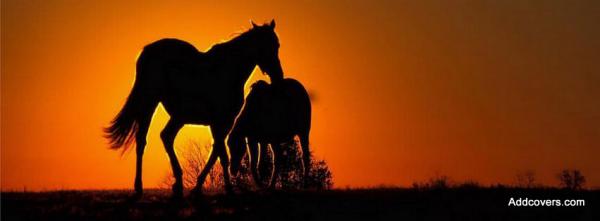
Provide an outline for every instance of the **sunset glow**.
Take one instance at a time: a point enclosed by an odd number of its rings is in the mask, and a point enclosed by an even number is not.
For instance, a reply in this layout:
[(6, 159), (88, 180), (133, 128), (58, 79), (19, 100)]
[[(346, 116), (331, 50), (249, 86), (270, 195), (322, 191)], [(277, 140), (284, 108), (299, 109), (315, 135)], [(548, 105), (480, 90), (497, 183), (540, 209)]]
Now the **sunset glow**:
[[(135, 156), (111, 150), (101, 131), (119, 111), (131, 89), (135, 74), (135, 60), (145, 45), (162, 38), (177, 38), (190, 42), (202, 52), (251, 28), (250, 20), (261, 23), (275, 19), (281, 46), (279, 55), (285, 75), (301, 81), (312, 96), (313, 108), (311, 147), (317, 159), (325, 159), (333, 171), (335, 187), (360, 187), (384, 184), (409, 186), (413, 181), (422, 181), (438, 174), (449, 175), (454, 181), (475, 180), (483, 184), (514, 183), (516, 173), (528, 170), (535, 172), (539, 181), (548, 185), (557, 185), (556, 174), (563, 168), (576, 168), (586, 175), (590, 187), (600, 187), (600, 99), (600, 43), (599, 14), (597, 8), (548, 1), (543, 5), (518, 1), (506, 5), (503, 1), (468, 4), (424, 1), (413, 3), (370, 3), (366, 1), (263, 2), (197, 1), (137, 3), (126, 1), (2, 1), (1, 75), (1, 190), (100, 189), (133, 187)], [(157, 187), (171, 168), (158, 134), (170, 118), (160, 105), (151, 124), (144, 160), (144, 184), (146, 188)], [(176, 150), (182, 151), (190, 140), (210, 144), (212, 138), (207, 127), (190, 125), (181, 130), (175, 141)], [(268, 79), (257, 67), (250, 80)]]

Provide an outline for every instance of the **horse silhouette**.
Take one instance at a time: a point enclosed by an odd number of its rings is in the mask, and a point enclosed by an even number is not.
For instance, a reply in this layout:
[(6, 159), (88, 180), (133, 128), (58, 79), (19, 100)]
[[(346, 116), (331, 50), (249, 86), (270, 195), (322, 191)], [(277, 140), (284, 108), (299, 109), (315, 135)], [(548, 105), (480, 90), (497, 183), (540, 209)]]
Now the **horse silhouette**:
[(136, 172), (134, 185), (135, 191), (134, 197), (141, 197), (143, 192), (142, 181), (142, 159), (146, 142), (146, 137), (153, 113), (160, 101), (170, 116), (170, 119), (160, 134), (163, 143), (169, 158), (175, 179), (172, 189), (174, 197), (183, 197), (182, 170), (175, 153), (173, 144), (178, 131), (186, 124), (209, 125), (214, 141), (213, 148), (206, 164), (198, 178), (197, 186), (192, 191), (199, 193), (207, 175), (219, 157), (222, 166), (225, 188), (228, 193), (232, 192), (229, 171), (229, 160), (225, 144), (225, 140), (244, 101), (244, 85), (257, 64), (262, 71), (267, 73), (274, 84), (284, 79), (278, 55), (279, 41), (274, 29), (276, 21), (272, 20), (269, 24), (259, 25), (252, 23), (252, 28), (229, 41), (215, 45), (206, 52), (200, 52), (192, 45), (179, 39), (162, 39), (145, 46), (137, 61), (135, 82), (124, 106), (105, 131), (111, 143), (111, 148), (127, 150), (135, 140), (136, 148)]
[(293, 140), (295, 136), (299, 137), (303, 153), (304, 175), (304, 181), (308, 178), (310, 167), (309, 135), (311, 123), (311, 103), (307, 92), (300, 82), (290, 78), (286, 78), (279, 85), (270, 85), (264, 81), (259, 81), (253, 84), (251, 91), (247, 97), (245, 105), (229, 135), (228, 144), (231, 155), (231, 171), (233, 175), (237, 173), (246, 150), (246, 144), (250, 152), (250, 160), (252, 175), (257, 185), (262, 186), (261, 179), (258, 172), (259, 156), (259, 143), (260, 145), (260, 156), (266, 156), (267, 145), (271, 144), (275, 157), (274, 172), (270, 182), (270, 188), (275, 184), (281, 167), (282, 151), (281, 144)]

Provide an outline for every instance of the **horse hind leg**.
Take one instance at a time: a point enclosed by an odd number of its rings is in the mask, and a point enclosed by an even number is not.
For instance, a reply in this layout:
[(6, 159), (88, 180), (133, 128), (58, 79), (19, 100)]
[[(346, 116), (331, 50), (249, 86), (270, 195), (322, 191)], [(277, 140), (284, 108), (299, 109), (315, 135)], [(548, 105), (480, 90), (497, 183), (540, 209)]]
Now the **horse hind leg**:
[(174, 150), (174, 141), (177, 134), (182, 127), (184, 125), (172, 119), (171, 118), (163, 130), (160, 135), (164, 145), (164, 147), (168, 155), (175, 179), (175, 182), (172, 187), (173, 195), (174, 198), (179, 198), (183, 197), (183, 180), (182, 178), (183, 174), (182, 169), (180, 165)]
[(140, 130), (139, 130), (137, 135), (136, 136), (136, 174), (135, 178), (134, 183), (135, 194), (134, 197), (137, 198), (141, 197), (143, 194), (142, 171), (142, 161), (145, 147), (146, 143), (146, 139), (147, 129), (142, 129), (143, 125), (142, 126), (140, 122)]
[(147, 142), (146, 139), (153, 112), (148, 111), (140, 116), (137, 122), (138, 126), (138, 130), (136, 133), (136, 174), (134, 182), (134, 187), (135, 191), (134, 198), (139, 198), (143, 195), (142, 172), (142, 161), (145, 148)]
[(260, 155), (261, 152), (259, 148), (258, 143), (257, 141), (251, 138), (248, 138), (248, 145), (250, 152), (249, 157), (250, 155), (250, 166), (252, 177), (257, 187), (261, 188), (263, 187), (259, 173), (259, 164), (261, 160), (263, 160)]

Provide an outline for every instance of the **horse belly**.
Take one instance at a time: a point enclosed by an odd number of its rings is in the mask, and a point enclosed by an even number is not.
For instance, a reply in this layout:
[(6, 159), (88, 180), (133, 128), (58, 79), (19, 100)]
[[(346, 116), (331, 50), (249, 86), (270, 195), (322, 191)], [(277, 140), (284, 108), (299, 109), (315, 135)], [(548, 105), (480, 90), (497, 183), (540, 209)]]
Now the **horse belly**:
[(195, 124), (206, 125), (210, 124), (211, 112), (207, 105), (202, 105), (203, 102), (199, 100), (187, 99), (178, 99), (174, 101), (165, 100), (163, 104), (167, 112), (172, 118), (187, 124)]

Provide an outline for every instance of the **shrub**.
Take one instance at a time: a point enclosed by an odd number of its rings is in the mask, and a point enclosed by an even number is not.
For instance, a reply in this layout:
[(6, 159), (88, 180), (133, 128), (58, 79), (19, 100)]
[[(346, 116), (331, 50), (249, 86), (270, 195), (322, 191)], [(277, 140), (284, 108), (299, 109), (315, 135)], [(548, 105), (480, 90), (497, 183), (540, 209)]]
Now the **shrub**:
[(527, 171), (519, 173), (516, 176), (516, 186), (520, 188), (533, 188), (537, 186), (535, 179), (535, 173), (532, 171)]
[(578, 190), (582, 189), (586, 181), (585, 177), (582, 174), (579, 170), (572, 170), (566, 169), (562, 171), (557, 175), (557, 177), (560, 182), (560, 186), (563, 188), (573, 190)]
[[(183, 172), (183, 180), (184, 188), (189, 189), (196, 187), (197, 179), (205, 165), (211, 150), (211, 145), (201, 145), (199, 142), (189, 141), (188, 144), (179, 155), (179, 159)], [(217, 161), (212, 169), (209, 173), (202, 189), (215, 192), (221, 190), (224, 185), (222, 175), (222, 169), (219, 162)], [(167, 189), (170, 189), (175, 180), (171, 169), (170, 168), (159, 187)]]
[(451, 182), (449, 177), (444, 175), (436, 175), (427, 181), (423, 183), (415, 182), (412, 184), (412, 188), (417, 189), (446, 189), (451, 187)]
[(274, 176), (278, 176), (277, 183), (274, 183), (276, 187), (284, 189), (300, 189), (302, 185), (304, 170), (302, 159), (302, 153), (299, 147), (299, 143), (294, 141), (293, 142), (281, 144), (279, 147), (282, 155), (282, 159), (276, 159), (276, 166), (279, 170), (279, 174), (273, 174)]
[[(285, 189), (299, 189), (303, 187), (304, 171), (304, 167), (302, 159), (302, 152), (299, 143), (295, 141), (281, 145), (283, 155), (284, 159), (281, 159), (280, 166), (280, 172), (278, 181), (275, 186)], [(333, 188), (333, 183), (332, 174), (325, 160), (318, 160), (310, 153), (307, 154), (311, 154), (310, 170), (309, 175), (306, 179), (307, 188), (320, 190)]]
[(440, 176), (436, 176), (430, 179), (429, 182), (429, 187), (433, 189), (446, 189), (450, 187), (450, 178), (447, 176), (444, 175)]
[[(283, 158), (281, 161), (279, 178), (275, 186), (284, 189), (299, 189), (303, 187), (304, 169), (302, 159), (302, 153), (297, 142), (281, 145), (283, 153)], [(190, 141), (187, 146), (181, 154), (180, 160), (184, 174), (183, 176), (184, 188), (190, 189), (196, 186), (197, 179), (205, 165), (209, 153), (211, 149), (210, 145), (203, 146), (196, 142)], [(311, 156), (310, 177), (307, 178), (307, 187), (314, 189), (329, 189), (333, 187), (332, 173), (324, 160), (316, 160)], [(237, 188), (243, 191), (251, 191), (257, 188), (251, 174), (250, 165), (250, 159), (247, 153), (242, 160), (238, 175), (231, 178), (232, 184)], [(206, 190), (213, 192), (221, 192), (224, 185), (222, 174), (223, 169), (217, 161), (210, 172), (203, 187)], [(261, 176), (261, 183), (267, 183), (270, 181), (273, 165), (269, 165), (272, 161), (273, 157), (272, 151), (268, 150), (264, 160), (264, 162), (268, 162), (260, 165), (259, 172), (266, 175)], [(158, 185), (162, 188), (169, 189), (174, 182), (174, 177), (170, 168), (163, 181)]]
[(317, 189), (317, 190), (330, 189), (333, 187), (333, 181), (332, 174), (325, 160), (315, 160), (312, 158), (311, 169), (311, 173), (310, 171), (309, 176), (307, 183), (307, 187)]
[(458, 188), (465, 189), (476, 189), (481, 188), (481, 184), (480, 186), (479, 182), (472, 180), (468, 180), (464, 182), (460, 184), (459, 183), (456, 187)]

